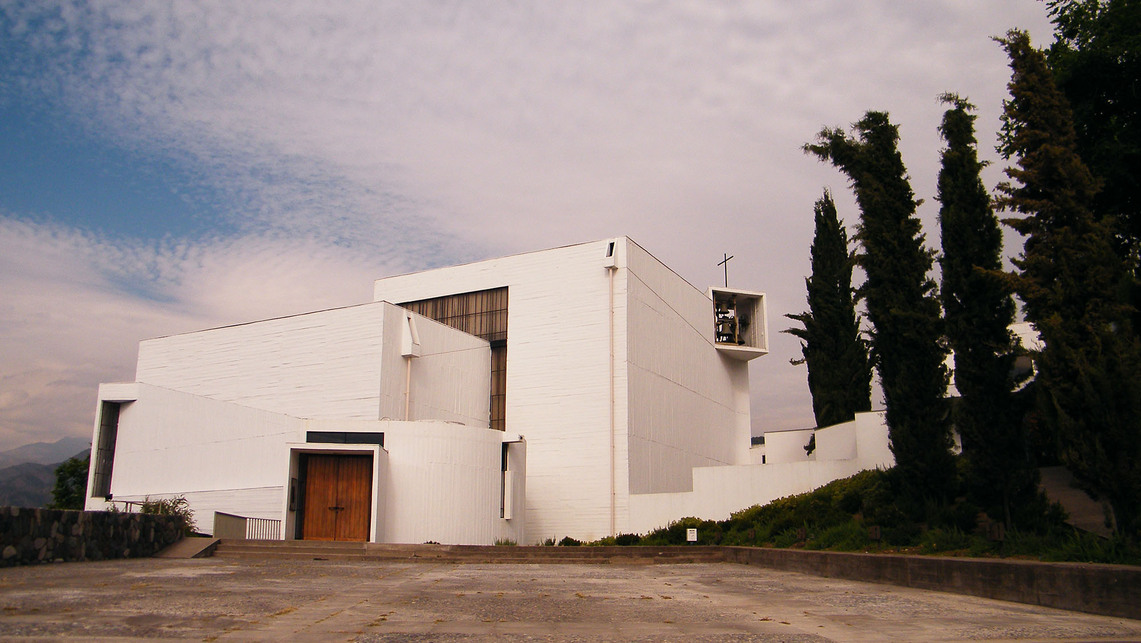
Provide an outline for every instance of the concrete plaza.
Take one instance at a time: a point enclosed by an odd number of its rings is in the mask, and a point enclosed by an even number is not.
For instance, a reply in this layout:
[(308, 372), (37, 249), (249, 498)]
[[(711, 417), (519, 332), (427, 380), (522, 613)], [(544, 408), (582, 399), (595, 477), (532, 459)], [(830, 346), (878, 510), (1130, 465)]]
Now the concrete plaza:
[(1141, 640), (1141, 621), (1085, 614), (952, 594), (816, 577), (729, 563), (663, 564), (477, 564), (299, 560), (151, 559), (45, 565), (0, 569), (0, 639), (148, 639), (361, 641), (505, 639), (510, 640), (872, 641)]

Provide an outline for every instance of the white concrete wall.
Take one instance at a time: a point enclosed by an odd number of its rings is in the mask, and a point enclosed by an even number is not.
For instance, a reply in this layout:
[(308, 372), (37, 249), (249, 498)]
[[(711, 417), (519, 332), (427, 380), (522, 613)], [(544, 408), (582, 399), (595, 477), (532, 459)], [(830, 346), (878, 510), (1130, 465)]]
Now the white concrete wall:
[(815, 446), (814, 455), (816, 459), (825, 460), (832, 460), (851, 459), (858, 456), (856, 423), (853, 421), (815, 430)]
[(765, 445), (761, 444), (762, 445), (755, 445), (750, 447), (746, 464), (756, 464), (758, 465), (767, 463), (767, 451)]
[(747, 463), (750, 425), (747, 364), (721, 356), (713, 346), (713, 304), (704, 291), (692, 286), (627, 238), (617, 238), (612, 273), (608, 268), (606, 240), (375, 281), (374, 299), (397, 303), (508, 286), (507, 431), (525, 435), (528, 443), (528, 543), (565, 535), (591, 539), (628, 530), (630, 493), (689, 490), (692, 466)]
[[(404, 310), (387, 303), (371, 303), (141, 341), (136, 380), (197, 395), (298, 417), (376, 420), (382, 418), (405, 420), (406, 409), (410, 419), (437, 419), (481, 426), (488, 424), (490, 350), (488, 342), (417, 315), (413, 317), (420, 338), (419, 357), (405, 358), (401, 352), (402, 326), (406, 324)], [(408, 361), (412, 361), (411, 397), (407, 406)]]
[(140, 343), (136, 381), (298, 417), (378, 418), (384, 305), (365, 304), (148, 340)]
[[(815, 457), (815, 450), (812, 456), (807, 453), (804, 448), (810, 442), (814, 429), (803, 429), (773, 432), (764, 433), (766, 460), (767, 464), (777, 464), (809, 461), (815, 459), (825, 459)], [(820, 438), (818, 438), (818, 449)]]
[[(502, 490), (501, 455), (503, 432), (433, 421), (384, 423), (385, 449), (389, 454), (387, 479), (385, 483), (386, 510), (383, 542), (420, 543), (431, 541), (447, 544), (492, 544), (498, 539), (523, 540), (526, 512), (516, 511), (510, 520), (500, 518), (500, 502)], [(514, 459), (515, 471), (525, 477), (525, 453), (522, 459)], [(512, 493), (518, 501), (525, 501), (526, 489), (516, 486)]]
[[(513, 519), (500, 519), (500, 502), (503, 479), (501, 472), (502, 443), (506, 436), (503, 432), (440, 421), (373, 421), (307, 420), (304, 431), (384, 432), (384, 446), (377, 459), (377, 479), (374, 489), (378, 504), (374, 512), (376, 542), (419, 543), (431, 541), (446, 544), (492, 544), (498, 539), (522, 540), (526, 517), (523, 508), (526, 499), (526, 447), (524, 443), (512, 444), (509, 453), (509, 473), (517, 478), (513, 491), (516, 504)], [(368, 449), (362, 445), (330, 445), (292, 444), (295, 450), (335, 452), (345, 449)], [(296, 516), (289, 516), (287, 523), (291, 526)], [(292, 537), (293, 531), (287, 530), (287, 537)]]
[[(714, 347), (712, 301), (632, 242), (619, 237), (610, 259), (607, 240), (376, 281), (374, 303), (151, 340), (141, 344), (138, 371), (138, 401), (124, 403), (112, 490), (116, 498), (181, 493), (208, 507), (241, 515), (281, 518), (289, 472), (288, 443), (304, 441), (304, 429), (384, 431), (388, 459), (377, 463), (377, 539), (405, 542), (489, 542), (502, 537), (526, 543), (569, 535), (586, 539), (655, 527), (688, 514), (714, 517), (789, 493), (798, 493), (890, 458), (885, 430), (857, 417), (851, 429), (829, 428), (817, 435), (819, 454), (808, 458), (802, 449), (809, 436), (773, 434), (765, 447), (769, 464), (750, 467), (748, 365), (720, 355)], [(499, 519), (501, 433), (486, 429), (490, 356), (487, 343), (417, 316), (418, 357), (408, 357), (406, 313), (389, 304), (507, 286), (509, 290), (507, 435), (522, 434), (527, 441), (511, 447), (512, 519)], [(134, 394), (123, 386), (106, 389), (108, 397)], [(324, 419), (305, 424), (296, 417)], [(276, 492), (277, 510), (268, 508)]]
[[(145, 384), (134, 384), (137, 400), (121, 403), (110, 493), (115, 501), (141, 500), (186, 495), (200, 529), (210, 534), (215, 510), (246, 516), (279, 519), (283, 468), (287, 461), (286, 440), (295, 440), (303, 425), (301, 420), (280, 414), (218, 401)], [(100, 388), (100, 400), (123, 400), (122, 385), (105, 385)], [(88, 499), (88, 508), (103, 509), (103, 499)], [(98, 417), (93, 438), (98, 445)]]
[(865, 413), (858, 413), (852, 423), (855, 427), (857, 456), (865, 468), (889, 468), (895, 465), (894, 455), (891, 450), (886, 418), (884, 410)]
[(504, 517), (511, 522), (500, 524), (502, 534), (500, 538), (512, 540), (518, 544), (526, 544), (526, 491), (527, 469), (527, 443), (519, 436), (507, 436), (503, 439), (508, 440), (508, 468), (505, 480)]
[[(400, 334), (386, 331), (384, 348), (385, 364), (381, 379), (386, 391), (395, 384), (401, 391), (393, 410), (387, 411), (389, 401), (382, 400), (382, 417), (413, 420), (441, 420), (461, 423), (477, 427), (487, 427), (489, 423), (490, 373), (490, 347), (488, 342), (425, 317), (412, 315), (421, 344), (419, 357), (402, 357), (399, 345)], [(395, 306), (386, 308), (386, 327), (394, 329), (408, 312)], [(409, 418), (403, 417), (406, 368), (411, 362), (411, 376)]]
[[(631, 532), (643, 533), (687, 516), (716, 520), (726, 519), (733, 513), (758, 504), (765, 504), (782, 497), (810, 491), (836, 479), (850, 476), (864, 470), (891, 467), (894, 463), (888, 444), (887, 432), (882, 413), (859, 413), (853, 421), (818, 431), (817, 452), (815, 459), (762, 464), (694, 468), (691, 492), (631, 495)], [(801, 438), (807, 443), (807, 432), (766, 433), (766, 448), (771, 447), (770, 438), (775, 435), (785, 437), (784, 433), (802, 433), (779, 448), (795, 446)], [(825, 456), (846, 456), (852, 456), (830, 459)]]
[(750, 434), (748, 363), (723, 357), (714, 347), (713, 301), (634, 243), (628, 251), (629, 428), (630, 490), (632, 494), (689, 491), (692, 467), (747, 463)]
[[(511, 444), (509, 454), (509, 482), (515, 503), (510, 521), (499, 517), (502, 488), (501, 451), (505, 433), (443, 421), (305, 420), (145, 384), (101, 386), (101, 399), (121, 400), (111, 491), (114, 501), (186, 496), (201, 531), (212, 534), (215, 510), (242, 516), (283, 520), (283, 535), (292, 537), (295, 516), (289, 513), (287, 491), (290, 477), (299, 477), (290, 450), (326, 453), (363, 452), (374, 453), (372, 538), (382, 542), (436, 542), (467, 544), (490, 544), (501, 537), (519, 541), (524, 537), (526, 485), (526, 444)], [(384, 432), (385, 449), (370, 445), (318, 445), (305, 442), (306, 431)], [(88, 499), (89, 508), (102, 509), (102, 498)]]
[[(621, 531), (626, 517), (626, 384), (625, 339), (626, 239), (617, 239), (617, 270), (612, 278), (606, 266), (607, 240), (377, 280), (373, 298), (396, 303), (503, 287), (509, 288), (506, 421), (507, 432), (521, 434), (527, 439), (527, 534), (519, 542), (536, 542), (549, 537), (601, 537), (611, 532), (612, 499), (616, 530)], [(612, 448), (610, 425), (610, 320), (612, 300), (614, 305), (616, 359), (613, 388), (615, 395), (615, 428)], [(610, 278), (614, 279), (614, 299), (610, 298)]]

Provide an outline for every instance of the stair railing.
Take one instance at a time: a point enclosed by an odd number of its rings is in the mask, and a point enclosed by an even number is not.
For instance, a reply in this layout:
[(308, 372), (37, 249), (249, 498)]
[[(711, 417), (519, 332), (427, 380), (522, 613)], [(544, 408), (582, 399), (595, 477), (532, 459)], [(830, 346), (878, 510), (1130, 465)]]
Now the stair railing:
[(281, 540), (281, 520), (249, 517), (214, 511), (214, 536), (221, 539), (242, 540)]

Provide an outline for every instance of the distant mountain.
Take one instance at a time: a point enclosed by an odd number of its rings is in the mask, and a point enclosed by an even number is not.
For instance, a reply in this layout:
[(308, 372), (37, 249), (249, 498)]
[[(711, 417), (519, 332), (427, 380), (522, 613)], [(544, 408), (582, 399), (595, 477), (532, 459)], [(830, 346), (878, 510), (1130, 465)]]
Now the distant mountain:
[(41, 507), (51, 501), (55, 480), (55, 465), (27, 462), (0, 469), (0, 506), (33, 507)]
[(0, 506), (33, 507), (42, 507), (50, 502), (55, 484), (55, 469), (64, 461), (72, 457), (84, 458), (89, 454), (88, 441), (80, 438), (64, 438), (54, 443), (35, 443), (0, 453)]
[(43, 465), (52, 464), (57, 464), (73, 456), (77, 453), (89, 448), (90, 444), (90, 438), (65, 437), (55, 442), (39, 442), (0, 452), (0, 469), (24, 463), (34, 463)]

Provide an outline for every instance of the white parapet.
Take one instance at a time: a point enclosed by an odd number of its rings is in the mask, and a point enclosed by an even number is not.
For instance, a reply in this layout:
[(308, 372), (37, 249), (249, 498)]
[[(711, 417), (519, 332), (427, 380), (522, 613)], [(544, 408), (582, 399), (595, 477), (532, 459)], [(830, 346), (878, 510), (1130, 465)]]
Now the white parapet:
[(771, 433), (765, 435), (765, 449), (772, 449), (775, 442), (777, 451), (787, 457), (777, 463), (768, 458), (768, 463), (733, 466), (698, 467), (693, 469), (692, 491), (675, 493), (635, 494), (630, 499), (631, 531), (643, 533), (689, 516), (713, 520), (724, 520), (734, 512), (781, 498), (810, 491), (837, 479), (851, 476), (863, 470), (892, 467), (894, 462), (888, 443), (887, 430), (882, 412), (861, 413), (852, 421), (816, 431), (816, 448), (810, 459), (802, 448), (812, 434), (811, 430)]

